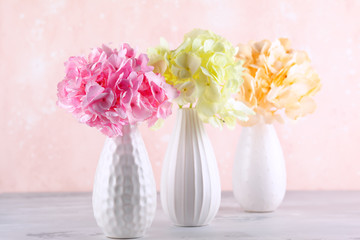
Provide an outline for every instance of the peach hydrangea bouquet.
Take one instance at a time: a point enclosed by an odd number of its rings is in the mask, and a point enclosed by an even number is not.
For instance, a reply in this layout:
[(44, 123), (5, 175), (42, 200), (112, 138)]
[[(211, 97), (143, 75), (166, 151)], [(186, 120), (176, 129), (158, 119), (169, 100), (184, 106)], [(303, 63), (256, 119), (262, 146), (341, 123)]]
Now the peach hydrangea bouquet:
[(238, 44), (239, 50), (236, 57), (243, 63), (245, 71), (243, 75), (244, 82), (240, 89), (237, 99), (242, 101), (249, 107), (255, 111), (256, 115), (250, 116), (249, 121), (239, 123), (245, 126), (250, 126), (262, 121), (266, 123), (271, 123), (275, 120), (282, 122), (284, 121), (284, 116), (295, 120), (303, 116), (314, 112), (316, 106), (312, 97), (318, 92), (321, 86), (319, 77), (312, 67), (308, 55), (303, 51), (298, 51), (291, 49), (289, 39), (280, 38), (273, 42), (266, 40), (258, 42), (250, 42), (247, 44)]
[(73, 114), (80, 122), (96, 128), (109, 137), (114, 137), (122, 134), (122, 129), (124, 125), (135, 124), (139, 122), (147, 121), (149, 126), (154, 125), (159, 119), (163, 119), (170, 115), (172, 104), (170, 100), (178, 95), (177, 91), (165, 82), (163, 76), (152, 71), (153, 67), (148, 65), (148, 58), (146, 54), (141, 54), (137, 56), (133, 48), (126, 44), (122, 44), (119, 49), (112, 49), (104, 45), (100, 48), (94, 48), (87, 58), (82, 56), (70, 57), (65, 64), (66, 70), (66, 76), (58, 85), (58, 105), (64, 108)]
[(245, 121), (248, 119), (248, 115), (253, 113), (251, 109), (244, 105), (241, 101), (235, 100), (234, 95), (239, 92), (242, 81), (241, 74), (243, 70), (241, 62), (237, 61), (235, 57), (237, 51), (230, 42), (210, 31), (195, 29), (184, 36), (184, 41), (174, 50), (169, 50), (166, 41), (162, 40), (160, 46), (148, 49), (148, 53), (150, 60), (150, 65), (154, 65), (154, 71), (163, 75), (167, 83), (175, 87), (181, 94), (173, 100), (182, 108), (195, 108), (202, 121), (221, 127), (224, 124), (230, 127), (234, 127), (237, 120)]

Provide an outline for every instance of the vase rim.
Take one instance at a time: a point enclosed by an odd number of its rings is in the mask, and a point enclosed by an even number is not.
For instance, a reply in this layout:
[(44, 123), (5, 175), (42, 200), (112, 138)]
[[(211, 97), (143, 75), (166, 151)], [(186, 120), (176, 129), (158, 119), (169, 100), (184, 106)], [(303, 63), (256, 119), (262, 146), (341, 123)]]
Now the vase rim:
[(184, 107), (186, 108), (180, 108), (177, 110), (182, 111), (186, 111), (184, 110), (189, 111), (191, 110), (192, 111), (196, 111), (196, 109), (194, 108)]
[(124, 124), (122, 127), (124, 128), (122, 129), (127, 128), (132, 128), (140, 126), (139, 125), (139, 123), (136, 123), (132, 124)]

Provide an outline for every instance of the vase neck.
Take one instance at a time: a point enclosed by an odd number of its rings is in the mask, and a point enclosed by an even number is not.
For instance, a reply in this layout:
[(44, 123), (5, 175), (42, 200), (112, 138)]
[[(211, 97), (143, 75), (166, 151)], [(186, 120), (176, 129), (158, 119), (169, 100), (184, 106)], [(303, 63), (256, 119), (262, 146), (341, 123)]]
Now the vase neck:
[(110, 139), (111, 140), (117, 143), (117, 144), (121, 144), (125, 143), (130, 142), (132, 138), (136, 137), (141, 133), (139, 133), (137, 124), (132, 125), (128, 124), (130, 125), (124, 125), (122, 129), (122, 136), (118, 136)]
[(196, 123), (200, 122), (202, 125), (202, 122), (201, 122), (197, 112), (195, 108), (182, 108), (178, 110), (177, 117), (177, 121), (180, 122), (184, 121), (188, 122), (192, 122)]
[(138, 129), (138, 128), (137, 124), (132, 125), (128, 124), (129, 125), (124, 125), (122, 129), (123, 136), (126, 135), (128, 135), (132, 133), (132, 132), (136, 132)]
[(203, 124), (198, 114), (196, 109), (192, 108), (182, 108), (184, 109), (179, 109), (177, 113), (177, 127), (179, 134), (186, 134), (187, 137), (199, 135), (206, 135)]
[(255, 124), (250, 124), (242, 127), (247, 128), (264, 128), (269, 127), (267, 128), (272, 128), (274, 127), (273, 123), (267, 123), (264, 117), (263, 117), (260, 113), (258, 117), (257, 115), (257, 120)]
[(249, 135), (259, 136), (270, 135), (277, 135), (276, 132), (274, 125), (270, 123), (260, 122), (258, 122), (258, 123), (252, 126), (243, 127), (242, 134)]

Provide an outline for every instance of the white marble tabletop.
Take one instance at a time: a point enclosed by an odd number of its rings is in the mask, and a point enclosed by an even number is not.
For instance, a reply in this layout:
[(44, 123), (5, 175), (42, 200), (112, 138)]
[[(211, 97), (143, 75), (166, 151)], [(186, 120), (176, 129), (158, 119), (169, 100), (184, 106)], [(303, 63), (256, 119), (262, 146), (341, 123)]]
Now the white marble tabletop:
[[(157, 213), (152, 226), (143, 239), (180, 239), (184, 240), (197, 239), (239, 239), (254, 240), (259, 239), (264, 240), (269, 239), (298, 240), (318, 240), (323, 239), (360, 240), (360, 192), (290, 192), (286, 194), (284, 202), (278, 210), (272, 213), (246, 213), (239, 208), (231, 192), (223, 192), (221, 207), (215, 220), (208, 226), (187, 228), (174, 226), (164, 214), (159, 203)], [(0, 240), (44, 240), (48, 239), (71, 240), (88, 240), (107, 239), (96, 225), (92, 212), (90, 193), (28, 193), (26, 194), (0, 194)]]

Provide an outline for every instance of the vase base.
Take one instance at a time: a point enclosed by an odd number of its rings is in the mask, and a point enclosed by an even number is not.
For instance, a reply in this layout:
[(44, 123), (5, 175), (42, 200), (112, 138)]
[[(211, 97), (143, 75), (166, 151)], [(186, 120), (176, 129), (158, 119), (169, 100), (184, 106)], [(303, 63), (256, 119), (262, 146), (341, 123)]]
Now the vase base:
[(106, 235), (107, 238), (114, 239), (136, 239), (144, 237), (144, 235), (134, 236), (130, 236), (132, 237), (128, 236), (127, 237), (125, 236), (118, 237), (112, 236), (108, 236)]
[(276, 211), (274, 210), (246, 210), (244, 209), (245, 212), (250, 213), (270, 213)]
[(173, 224), (178, 227), (182, 227), (186, 228), (186, 227), (190, 228), (203, 227), (207, 226), (210, 224), (195, 225), (180, 224)]

